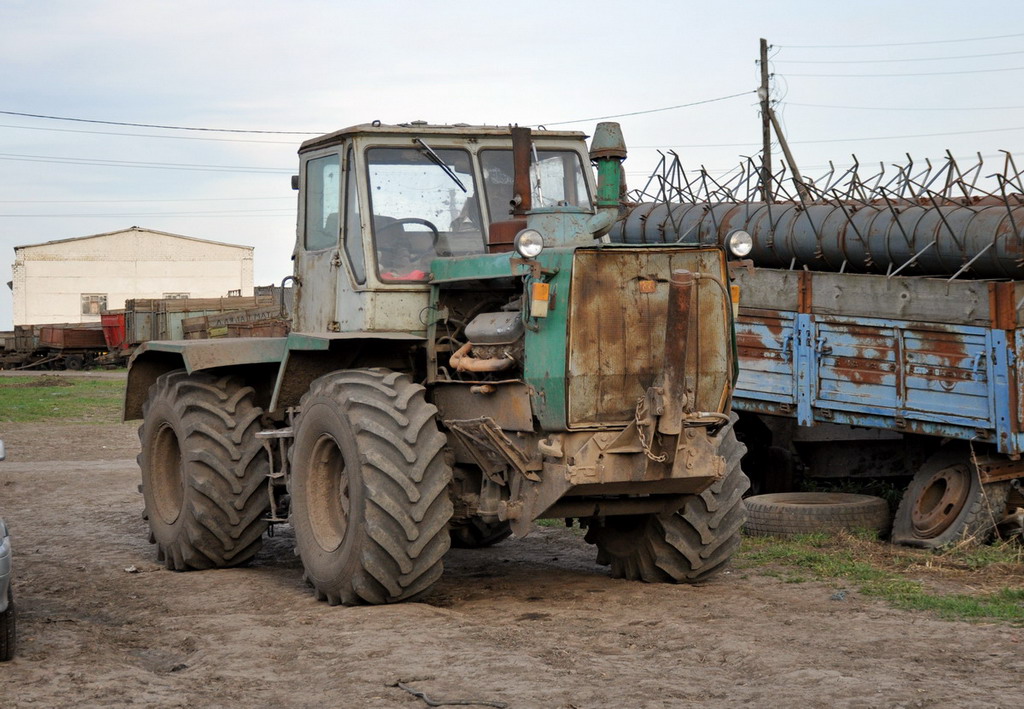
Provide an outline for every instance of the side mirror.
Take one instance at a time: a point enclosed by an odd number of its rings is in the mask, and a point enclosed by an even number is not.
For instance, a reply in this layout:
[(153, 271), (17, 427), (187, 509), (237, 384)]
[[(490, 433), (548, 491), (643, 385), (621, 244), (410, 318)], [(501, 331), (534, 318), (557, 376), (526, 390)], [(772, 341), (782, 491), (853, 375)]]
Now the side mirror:
[(4, 460), (6, 456), (5, 453), (5, 449), (4, 444), (2, 440), (0, 440), (0, 461)]

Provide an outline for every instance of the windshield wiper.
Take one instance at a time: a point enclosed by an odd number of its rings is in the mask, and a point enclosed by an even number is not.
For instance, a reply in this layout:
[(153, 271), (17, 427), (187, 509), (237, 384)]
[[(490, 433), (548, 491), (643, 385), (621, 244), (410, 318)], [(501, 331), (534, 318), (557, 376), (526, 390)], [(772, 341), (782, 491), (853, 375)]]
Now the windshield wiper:
[(457, 185), (464, 193), (468, 193), (468, 189), (450, 167), (436, 154), (432, 148), (419, 138), (413, 138), (414, 142), (422, 146), (422, 151), (427, 157), (444, 171)]

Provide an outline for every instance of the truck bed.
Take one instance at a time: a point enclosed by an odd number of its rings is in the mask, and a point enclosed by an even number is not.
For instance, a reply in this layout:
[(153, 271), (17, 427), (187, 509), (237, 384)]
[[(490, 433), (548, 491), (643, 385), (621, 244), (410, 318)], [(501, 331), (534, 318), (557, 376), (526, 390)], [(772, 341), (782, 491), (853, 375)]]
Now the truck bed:
[(930, 278), (761, 269), (737, 273), (742, 298), (736, 333), (741, 370), (734, 399), (737, 410), (794, 418), (802, 427), (828, 422), (992, 443), (1002, 453), (1016, 457), (1024, 448), (1024, 425), (1018, 388), (1024, 333), (1018, 306), (1024, 298), (1024, 284), (989, 280), (963, 281)]

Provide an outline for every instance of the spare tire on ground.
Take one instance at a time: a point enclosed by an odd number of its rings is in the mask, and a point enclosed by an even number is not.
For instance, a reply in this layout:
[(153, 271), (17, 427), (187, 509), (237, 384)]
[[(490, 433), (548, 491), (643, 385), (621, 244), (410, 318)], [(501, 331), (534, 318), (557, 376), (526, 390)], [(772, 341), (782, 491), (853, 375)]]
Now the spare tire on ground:
[(748, 515), (745, 531), (750, 536), (787, 536), (844, 530), (866, 530), (885, 534), (889, 529), (891, 521), (887, 502), (879, 497), (859, 494), (816, 492), (792, 492), (752, 496), (744, 500)]

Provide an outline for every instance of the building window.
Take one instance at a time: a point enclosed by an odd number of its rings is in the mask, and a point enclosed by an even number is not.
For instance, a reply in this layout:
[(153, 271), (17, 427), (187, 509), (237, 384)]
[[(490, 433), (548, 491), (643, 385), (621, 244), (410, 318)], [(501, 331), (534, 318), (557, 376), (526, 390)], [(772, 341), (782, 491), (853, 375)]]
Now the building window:
[(189, 299), (189, 293), (164, 293), (163, 296), (164, 299)]
[(232, 289), (234, 290), (229, 290), (227, 294), (228, 297), (241, 297), (241, 289)]
[(98, 315), (105, 311), (107, 307), (107, 294), (81, 294), (81, 311), (83, 315)]

